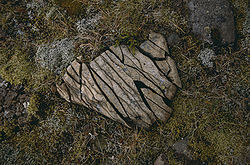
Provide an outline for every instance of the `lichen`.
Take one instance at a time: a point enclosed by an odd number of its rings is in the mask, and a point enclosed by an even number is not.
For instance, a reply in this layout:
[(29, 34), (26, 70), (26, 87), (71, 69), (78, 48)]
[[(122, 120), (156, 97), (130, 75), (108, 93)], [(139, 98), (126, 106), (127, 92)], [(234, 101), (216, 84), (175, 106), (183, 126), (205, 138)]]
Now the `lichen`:
[(67, 38), (66, 38), (59, 41), (54, 41), (53, 43), (44, 45), (40, 45), (37, 50), (35, 59), (38, 64), (42, 67), (50, 70), (54, 72), (59, 75), (73, 60), (74, 58), (74, 41)]

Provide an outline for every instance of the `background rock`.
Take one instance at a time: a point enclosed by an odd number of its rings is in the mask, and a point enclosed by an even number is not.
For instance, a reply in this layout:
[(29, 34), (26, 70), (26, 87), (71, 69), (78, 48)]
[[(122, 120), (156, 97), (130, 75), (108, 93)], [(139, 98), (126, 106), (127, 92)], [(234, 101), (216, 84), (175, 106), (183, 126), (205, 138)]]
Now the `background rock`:
[(235, 39), (235, 29), (233, 12), (228, 1), (226, 0), (192, 0), (188, 3), (188, 7), (190, 10), (190, 15), (189, 19), (192, 29), (193, 33), (194, 33), (201, 36), (203, 40), (204, 40), (210, 43), (218, 42), (222, 41), (224, 43), (233, 43)]
[(169, 35), (167, 39), (168, 45), (171, 46), (172, 46), (179, 43), (181, 39), (180, 38), (178, 35), (179, 34), (173, 33)]
[(183, 139), (178, 141), (179, 142), (174, 143), (172, 147), (173, 147), (173, 148), (176, 152), (176, 153), (184, 155), (191, 160), (192, 160), (192, 157), (191, 152), (188, 148), (188, 139), (186, 138)]

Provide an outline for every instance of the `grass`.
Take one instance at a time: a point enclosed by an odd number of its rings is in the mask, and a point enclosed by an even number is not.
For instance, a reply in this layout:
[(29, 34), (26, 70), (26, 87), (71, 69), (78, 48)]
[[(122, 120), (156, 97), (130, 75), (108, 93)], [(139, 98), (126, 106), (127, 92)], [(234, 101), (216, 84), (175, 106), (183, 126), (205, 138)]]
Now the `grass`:
[[(243, 32), (247, 6), (245, 1), (232, 1), (234, 8), (238, 38), (236, 47), (227, 46), (217, 49), (213, 68), (205, 68), (197, 57), (201, 49), (208, 47), (189, 32), (185, 15), (185, 7), (181, 12), (174, 1), (137, 0), (119, 1), (115, 2), (94, 0), (90, 1), (80, 0), (71, 2), (67, 0), (60, 1), (56, 0), (38, 9), (33, 9), (31, 14), (34, 19), (30, 19), (25, 2), (20, 1), (2, 3), (0, 10), (1, 21), (0, 25), (3, 37), (1, 35), (0, 64), (0, 75), (13, 84), (23, 84), (32, 93), (29, 110), (30, 122), (17, 133), (13, 130), (18, 126), (16, 121), (5, 122), (4, 126), (0, 126), (0, 130), (5, 136), (1, 136), (0, 153), (5, 156), (0, 162), (7, 162), (13, 160), (22, 164), (25, 160), (29, 164), (115, 164), (151, 164), (160, 153), (165, 153), (169, 160), (170, 164), (184, 164), (184, 160), (179, 158), (175, 153), (172, 147), (174, 143), (183, 138), (188, 137), (189, 141), (189, 148), (194, 158), (209, 164), (240, 164), (246, 160), (247, 132), (248, 70), (247, 50), (243, 42), (246, 36)], [(52, 42), (67, 37), (78, 36), (76, 45), (75, 56), (82, 55), (86, 61), (90, 61), (107, 47), (116, 44), (127, 44), (133, 47), (140, 44), (151, 30), (167, 36), (173, 32), (179, 34), (181, 41), (170, 48), (172, 58), (176, 61), (183, 86), (178, 92), (173, 102), (174, 113), (167, 123), (161, 123), (149, 130), (129, 129), (94, 112), (66, 102), (53, 92), (56, 76), (51, 72), (36, 65), (34, 61), (35, 53), (38, 45)], [(83, 18), (91, 17), (98, 14), (102, 15), (94, 27), (85, 29), (82, 33), (77, 32), (75, 23)], [(11, 157), (6, 155), (6, 147), (10, 149)], [(16, 33), (18, 29), (22, 31), (21, 35)]]

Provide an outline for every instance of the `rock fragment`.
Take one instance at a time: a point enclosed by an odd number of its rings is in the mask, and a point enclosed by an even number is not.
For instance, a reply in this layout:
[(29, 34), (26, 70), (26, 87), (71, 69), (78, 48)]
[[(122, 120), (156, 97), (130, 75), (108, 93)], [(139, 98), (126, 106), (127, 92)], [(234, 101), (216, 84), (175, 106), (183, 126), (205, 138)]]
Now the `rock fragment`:
[(121, 45), (117, 47), (112, 46), (110, 48), (88, 64), (82, 63), (80, 57), (72, 62), (63, 78), (63, 83), (57, 86), (59, 94), (68, 101), (76, 103), (97, 111), (104, 115), (129, 127), (137, 126), (146, 128), (158, 120), (165, 121), (169, 118), (172, 111), (170, 107), (171, 101), (178, 87), (181, 87), (181, 82), (174, 62), (172, 58), (167, 56), (168, 52), (167, 44), (165, 39), (162, 35), (155, 33), (151, 33), (149, 36), (149, 40), (142, 43), (140, 47), (136, 48), (134, 52), (127, 45)]
[(171, 46), (177, 45), (180, 41), (181, 40), (177, 33), (173, 33), (169, 35), (167, 39), (168, 45)]

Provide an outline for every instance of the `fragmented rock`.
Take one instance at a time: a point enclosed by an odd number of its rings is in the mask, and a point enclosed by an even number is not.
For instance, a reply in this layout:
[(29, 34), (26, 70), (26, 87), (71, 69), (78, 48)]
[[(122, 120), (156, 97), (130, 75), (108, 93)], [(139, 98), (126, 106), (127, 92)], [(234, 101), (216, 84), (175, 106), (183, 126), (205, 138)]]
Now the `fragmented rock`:
[(169, 118), (172, 111), (170, 104), (173, 97), (176, 91), (177, 87), (181, 87), (180, 79), (173, 59), (166, 55), (168, 50), (166, 41), (162, 35), (155, 33), (151, 33), (148, 40), (141, 44), (134, 52), (127, 46), (123, 45), (116, 47), (113, 46), (88, 64), (82, 63), (80, 57), (76, 60), (72, 62), (63, 78), (63, 84), (57, 85), (59, 94), (68, 101), (83, 105), (89, 108), (93, 109), (114, 120), (122, 123), (129, 127), (136, 125), (142, 127), (148, 127), (157, 120), (165, 121)]
[(190, 17), (190, 22), (194, 33), (200, 35), (203, 39), (204, 40), (210, 42), (208, 43), (213, 43), (212, 38), (212, 34), (210, 33), (215, 33), (216, 40), (220, 40), (221, 39), (223, 43), (230, 43), (234, 42), (235, 38), (235, 29), (233, 12), (228, 1), (226, 0), (191, 0), (188, 5), (189, 8), (191, 12)]

